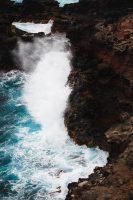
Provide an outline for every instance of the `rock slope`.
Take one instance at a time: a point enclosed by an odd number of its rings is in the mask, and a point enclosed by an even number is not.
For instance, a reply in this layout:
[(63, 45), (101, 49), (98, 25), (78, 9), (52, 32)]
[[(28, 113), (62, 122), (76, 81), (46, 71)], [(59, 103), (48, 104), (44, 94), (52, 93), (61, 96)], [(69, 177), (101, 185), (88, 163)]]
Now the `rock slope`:
[[(130, 1), (120, 1), (106, 1), (97, 2), (97, 7), (92, 3), (96, 3), (96, 1), (91, 1), (91, 7), (89, 4), (86, 22), (85, 19), (74, 28), (68, 31), (68, 36), (72, 42), (74, 50), (73, 69), (69, 77), (69, 83), (73, 90), (69, 99), (69, 106), (65, 114), (65, 123), (68, 128), (69, 135), (79, 144), (85, 144), (89, 146), (99, 146), (103, 149), (108, 150), (110, 154), (107, 165), (103, 168), (96, 168), (93, 174), (86, 179), (81, 179), (76, 183), (69, 184), (69, 192), (66, 198), (68, 200), (129, 200), (133, 199), (133, 173), (132, 169), (133, 165), (133, 131), (132, 126), (133, 102), (133, 87), (132, 83), (133, 71), (133, 66), (132, 62), (133, 58), (133, 17), (132, 10), (133, 6)], [(104, 4), (98, 4), (99, 2)]]

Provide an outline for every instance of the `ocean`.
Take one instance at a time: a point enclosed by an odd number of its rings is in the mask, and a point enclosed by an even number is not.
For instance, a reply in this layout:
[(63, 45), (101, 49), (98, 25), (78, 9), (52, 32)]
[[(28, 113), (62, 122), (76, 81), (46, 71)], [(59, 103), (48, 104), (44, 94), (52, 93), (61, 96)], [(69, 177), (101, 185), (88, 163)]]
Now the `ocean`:
[[(79, 146), (72, 141), (69, 137), (64, 122), (64, 112), (68, 103), (68, 98), (71, 92), (71, 88), (66, 83), (71, 70), (71, 65), (72, 53), (70, 49), (71, 44), (63, 34), (57, 34), (41, 38), (37, 38), (31, 43), (19, 41), (17, 46), (12, 53), (12, 54), (21, 66), (22, 70), (13, 70), (7, 73), (3, 72), (0, 73), (0, 158), (0, 200), (64, 200), (67, 193), (67, 185), (71, 182), (78, 181), (79, 178), (84, 178), (91, 174), (96, 166), (104, 166), (107, 162), (108, 153), (96, 148), (88, 148), (85, 146)], [(37, 33), (43, 27), (41, 26), (35, 25)], [(32, 31), (34, 30), (34, 24), (27, 25), (25, 26), (30, 26)], [(45, 26), (44, 31), (48, 31), (47, 27)], [(20, 23), (18, 28), (22, 28)], [(24, 24), (21, 25), (25, 28)]]

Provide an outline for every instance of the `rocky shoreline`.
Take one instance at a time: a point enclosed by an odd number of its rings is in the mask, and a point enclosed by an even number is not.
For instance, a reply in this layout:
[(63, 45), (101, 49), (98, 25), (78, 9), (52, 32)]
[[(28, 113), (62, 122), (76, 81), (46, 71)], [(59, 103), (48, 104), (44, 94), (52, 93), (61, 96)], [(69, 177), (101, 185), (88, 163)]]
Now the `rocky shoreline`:
[(73, 58), (72, 63), (72, 70), (67, 82), (73, 90), (69, 98), (69, 105), (65, 112), (65, 124), (68, 130), (69, 135), (74, 141), (80, 145), (85, 144), (90, 147), (94, 147), (98, 146), (110, 153), (107, 166), (100, 168), (96, 168), (93, 174), (85, 179), (81, 179), (76, 183), (68, 184), (69, 191), (66, 200), (73, 200), (129, 200), (133, 199), (133, 171), (132, 173), (133, 162), (133, 73), (133, 0), (80, 0), (79, 3), (67, 5), (60, 9), (58, 3), (53, 0), (24, 0), (23, 4), (14, 4), (7, 0), (2, 0), (0, 4), (0, 69), (7, 71), (11, 69), (19, 69), (19, 65), (14, 62), (11, 52), (16, 45), (18, 37), (27, 41), (31, 41), (35, 37), (40, 37), (41, 33), (32, 35), (16, 30), (11, 24), (15, 21), (32, 21), (40, 23), (46, 22), (51, 19), (54, 19), (53, 33), (57, 32), (65, 32), (72, 45)]

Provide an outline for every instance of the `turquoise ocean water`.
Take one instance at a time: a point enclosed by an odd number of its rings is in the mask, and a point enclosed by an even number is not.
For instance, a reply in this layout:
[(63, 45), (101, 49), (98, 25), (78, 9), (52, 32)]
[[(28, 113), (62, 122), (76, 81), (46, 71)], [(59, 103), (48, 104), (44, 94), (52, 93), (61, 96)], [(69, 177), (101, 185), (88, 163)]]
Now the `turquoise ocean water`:
[(93, 171), (96, 166), (102, 166), (106, 164), (108, 155), (107, 152), (102, 151), (97, 148), (90, 149), (85, 146), (78, 146), (69, 138), (64, 122), (63, 114), (67, 104), (67, 100), (70, 94), (71, 90), (66, 83), (71, 70), (71, 62), (72, 55), (69, 46), (70, 46), (69, 42), (64, 35), (57, 34), (42, 38), (37, 38), (31, 43), (26, 43), (18, 40), (18, 46), (13, 54), (19, 62), (23, 70), (19, 71), (11, 71), (7, 73), (1, 72), (0, 75), (0, 200), (64, 200), (67, 193), (67, 187), (68, 183), (76, 181), (80, 178), (86, 177)]

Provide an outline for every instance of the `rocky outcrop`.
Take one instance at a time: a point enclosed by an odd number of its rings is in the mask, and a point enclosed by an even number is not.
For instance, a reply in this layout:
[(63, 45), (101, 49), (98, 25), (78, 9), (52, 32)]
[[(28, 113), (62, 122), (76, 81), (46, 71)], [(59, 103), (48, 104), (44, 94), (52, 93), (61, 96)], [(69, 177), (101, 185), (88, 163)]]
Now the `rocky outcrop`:
[[(133, 197), (133, 173), (132, 169), (133, 165), (133, 131), (133, 118), (131, 117), (123, 123), (115, 126), (111, 128), (106, 132), (106, 136), (108, 140), (108, 143), (116, 141), (114, 142), (118, 144), (124, 145), (124, 151), (117, 156), (117, 160), (113, 154), (113, 161), (105, 166), (104, 168), (97, 168), (95, 169), (93, 174), (88, 177), (90, 178), (84, 179), (80, 179), (77, 183), (73, 183), (69, 185), (69, 194), (68, 194), (66, 199), (71, 200), (107, 200), (105, 199), (112, 200), (131, 200)], [(112, 153), (114, 154), (116, 149), (114, 148)]]
[[(65, 116), (65, 123), (68, 128), (69, 134), (78, 144), (86, 144), (90, 146), (99, 146), (105, 149), (110, 149), (110, 147), (105, 136), (105, 133), (112, 125), (123, 122), (128, 116), (132, 115), (132, 100), (133, 96), (132, 87), (132, 79), (133, 75), (132, 70), (132, 34), (133, 28), (132, 24), (133, 18), (132, 14), (128, 14), (128, 15), (117, 19), (112, 23), (108, 23), (104, 17), (98, 20), (98, 16), (93, 20), (85, 20), (78, 22), (81, 24), (71, 27), (67, 35), (70, 39), (73, 45), (74, 58), (73, 59), (73, 69), (68, 81), (73, 90), (70, 96), (69, 103), (69, 107), (66, 111)], [(124, 51), (115, 48), (122, 43), (126, 43), (126, 40), (130, 40)], [(121, 39), (119, 36), (119, 31), (121, 34)]]
[(16, 30), (13, 25), (12, 27), (12, 22), (18, 21), (27, 22), (43, 23), (47, 23), (50, 19), (54, 19), (56, 15), (58, 15), (59, 11), (58, 2), (57, 2), (53, 0), (42, 0), (38, 1), (34, 0), (24, 0), (22, 4), (15, 4), (9, 0), (5, 1), (0, 1), (0, 70), (9, 71), (7, 70), (16, 69), (20, 69), (19, 65), (15, 63), (12, 55), (12, 51), (15, 47), (17, 43), (18, 38), (22, 37), (20, 38), (23, 40), (28, 41), (32, 41), (33, 37), (40, 37), (43, 35), (41, 34), (29, 34), (19, 30)]
[[(73, 64), (73, 69), (69, 77), (69, 84), (73, 89), (69, 99), (69, 106), (65, 114), (65, 123), (68, 128), (69, 135), (79, 144), (85, 144), (89, 146), (99, 146), (103, 149), (108, 150), (110, 154), (107, 165), (103, 168), (96, 168), (93, 174), (86, 179), (79, 179), (78, 183), (68, 184), (69, 192), (66, 199), (71, 200), (106, 200), (129, 200), (133, 198), (133, 174), (132, 170), (133, 138), (132, 123), (133, 105), (132, 101), (133, 97), (133, 88), (132, 84), (133, 70), (132, 58), (133, 38), (133, 17), (132, 13), (133, 5), (130, 1), (123, 1), (119, 5), (120, 1), (99, 1), (96, 8), (95, 8), (93, 3), (97, 1), (87, 1), (85, 9), (87, 9), (87, 4), (88, 2), (90, 13), (85, 17), (88, 19), (82, 18), (82, 22), (68, 30), (68, 37), (72, 40), (74, 56), (72, 64)], [(77, 9), (80, 9), (79, 4)], [(80, 13), (82, 14), (82, 9)]]
[(39, 14), (39, 12), (43, 12), (47, 10), (47, 14), (50, 11), (56, 9), (54, 8), (59, 6), (59, 3), (57, 1), (53, 0), (24, 0), (23, 3), (23, 12), (24, 16), (26, 14), (30, 15), (28, 14), (37, 14), (35, 13)]

